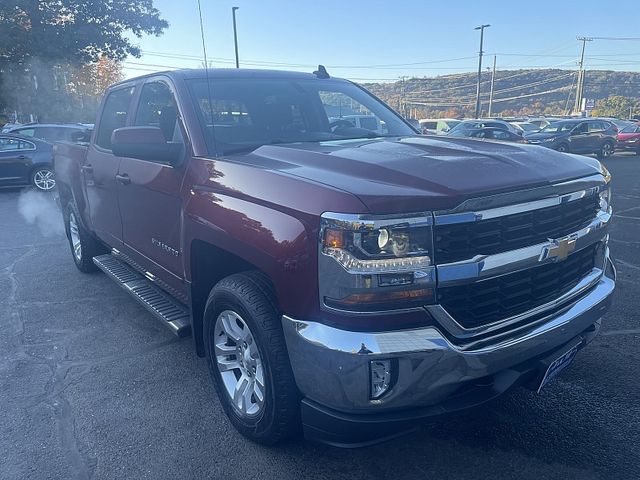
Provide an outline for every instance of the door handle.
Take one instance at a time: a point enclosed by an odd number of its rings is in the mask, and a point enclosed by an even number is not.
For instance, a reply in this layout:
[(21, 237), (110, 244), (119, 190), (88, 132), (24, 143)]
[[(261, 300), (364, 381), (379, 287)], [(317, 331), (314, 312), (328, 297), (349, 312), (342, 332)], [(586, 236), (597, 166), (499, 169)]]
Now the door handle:
[(91, 174), (93, 173), (93, 169), (92, 165), (88, 164), (87, 165), (83, 165), (81, 168), (81, 171), (85, 173)]
[(23, 160), (27, 158), (25, 155), (19, 155), (18, 158), (19, 160)]
[(124, 185), (127, 185), (131, 183), (130, 177), (126, 173), (124, 174), (116, 174), (115, 177), (118, 181)]

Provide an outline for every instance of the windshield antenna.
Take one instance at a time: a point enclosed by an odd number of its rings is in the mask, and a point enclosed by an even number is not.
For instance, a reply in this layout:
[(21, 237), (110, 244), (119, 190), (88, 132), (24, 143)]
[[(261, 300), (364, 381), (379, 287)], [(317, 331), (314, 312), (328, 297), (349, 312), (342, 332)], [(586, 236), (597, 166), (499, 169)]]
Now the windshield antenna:
[(205, 76), (207, 85), (207, 89), (211, 127), (211, 144), (213, 147), (215, 157), (219, 156), (215, 137), (215, 133), (213, 109), (213, 105), (210, 81), (205, 39), (201, 5), (201, 1), (197, 0), (198, 10), (199, 16), (202, 45), (204, 60)]

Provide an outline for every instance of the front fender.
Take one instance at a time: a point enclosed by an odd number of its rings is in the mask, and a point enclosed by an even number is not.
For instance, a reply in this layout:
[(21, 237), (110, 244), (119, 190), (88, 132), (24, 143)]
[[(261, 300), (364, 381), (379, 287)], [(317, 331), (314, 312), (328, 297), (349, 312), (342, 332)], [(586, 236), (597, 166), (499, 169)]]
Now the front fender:
[[(195, 240), (203, 241), (243, 259), (268, 275), (275, 287), (279, 305), (283, 312), (297, 312), (304, 315), (317, 304), (317, 287), (315, 241), (318, 227), (314, 223), (314, 217), (298, 218), (272, 208), (215, 191), (206, 187), (195, 187), (185, 205), (184, 226), (184, 240), (185, 258), (191, 258), (191, 248)], [(190, 262), (185, 262), (186, 278), (191, 281), (192, 275)]]

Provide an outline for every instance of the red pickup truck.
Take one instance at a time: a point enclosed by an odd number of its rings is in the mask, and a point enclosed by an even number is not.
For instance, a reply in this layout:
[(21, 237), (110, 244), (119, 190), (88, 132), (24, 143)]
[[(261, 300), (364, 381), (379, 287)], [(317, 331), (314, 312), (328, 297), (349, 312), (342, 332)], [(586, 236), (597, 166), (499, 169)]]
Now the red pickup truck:
[[(73, 261), (83, 273), (100, 268), (177, 335), (193, 335), (197, 354), (206, 357), (223, 407), (237, 430), (257, 442), (272, 443), (303, 431), (307, 437), (336, 445), (362, 445), (405, 432), (434, 416), (482, 404), (518, 385), (541, 389), (596, 335), (615, 286), (615, 273), (609, 257), (610, 175), (597, 160), (532, 146), (443, 137), (420, 137), (410, 124), (357, 84), (329, 77), (323, 68), (313, 74), (232, 69), (176, 71), (130, 79), (112, 86), (105, 95), (89, 145), (57, 144), (54, 167)], [(370, 129), (350, 119), (376, 117)]]

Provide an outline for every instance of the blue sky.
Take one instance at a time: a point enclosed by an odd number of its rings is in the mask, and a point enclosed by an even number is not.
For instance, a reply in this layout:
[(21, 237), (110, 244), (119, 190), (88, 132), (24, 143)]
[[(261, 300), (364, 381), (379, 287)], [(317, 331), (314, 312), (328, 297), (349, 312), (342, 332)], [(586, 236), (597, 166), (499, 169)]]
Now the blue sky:
[[(581, 0), (540, 0), (528, 1), (466, 0), (442, 1), (420, 0), (409, 1), (353, 0), (288, 1), (280, 0), (202, 0), (208, 58), (217, 67), (233, 67), (234, 59), (231, 7), (238, 6), (237, 18), (241, 66), (309, 71), (319, 63), (326, 64), (330, 74), (359, 81), (393, 81), (402, 76), (433, 76), (477, 70), (478, 32), (472, 28), (482, 23), (492, 24), (485, 34), (485, 51), (489, 56), (496, 54), (498, 70), (538, 67), (575, 68), (581, 47), (575, 36), (612, 37), (640, 37), (637, 20), (640, 15), (640, 2), (636, 0)], [(133, 39), (145, 53), (141, 59), (129, 58), (125, 64), (125, 73), (128, 77), (169, 68), (192, 68), (201, 65), (202, 49), (196, 0), (155, 0), (155, 5), (171, 25), (163, 36)], [(595, 40), (587, 44), (586, 68), (640, 71), (640, 41)], [(484, 67), (489, 66), (493, 58), (485, 57)]]

